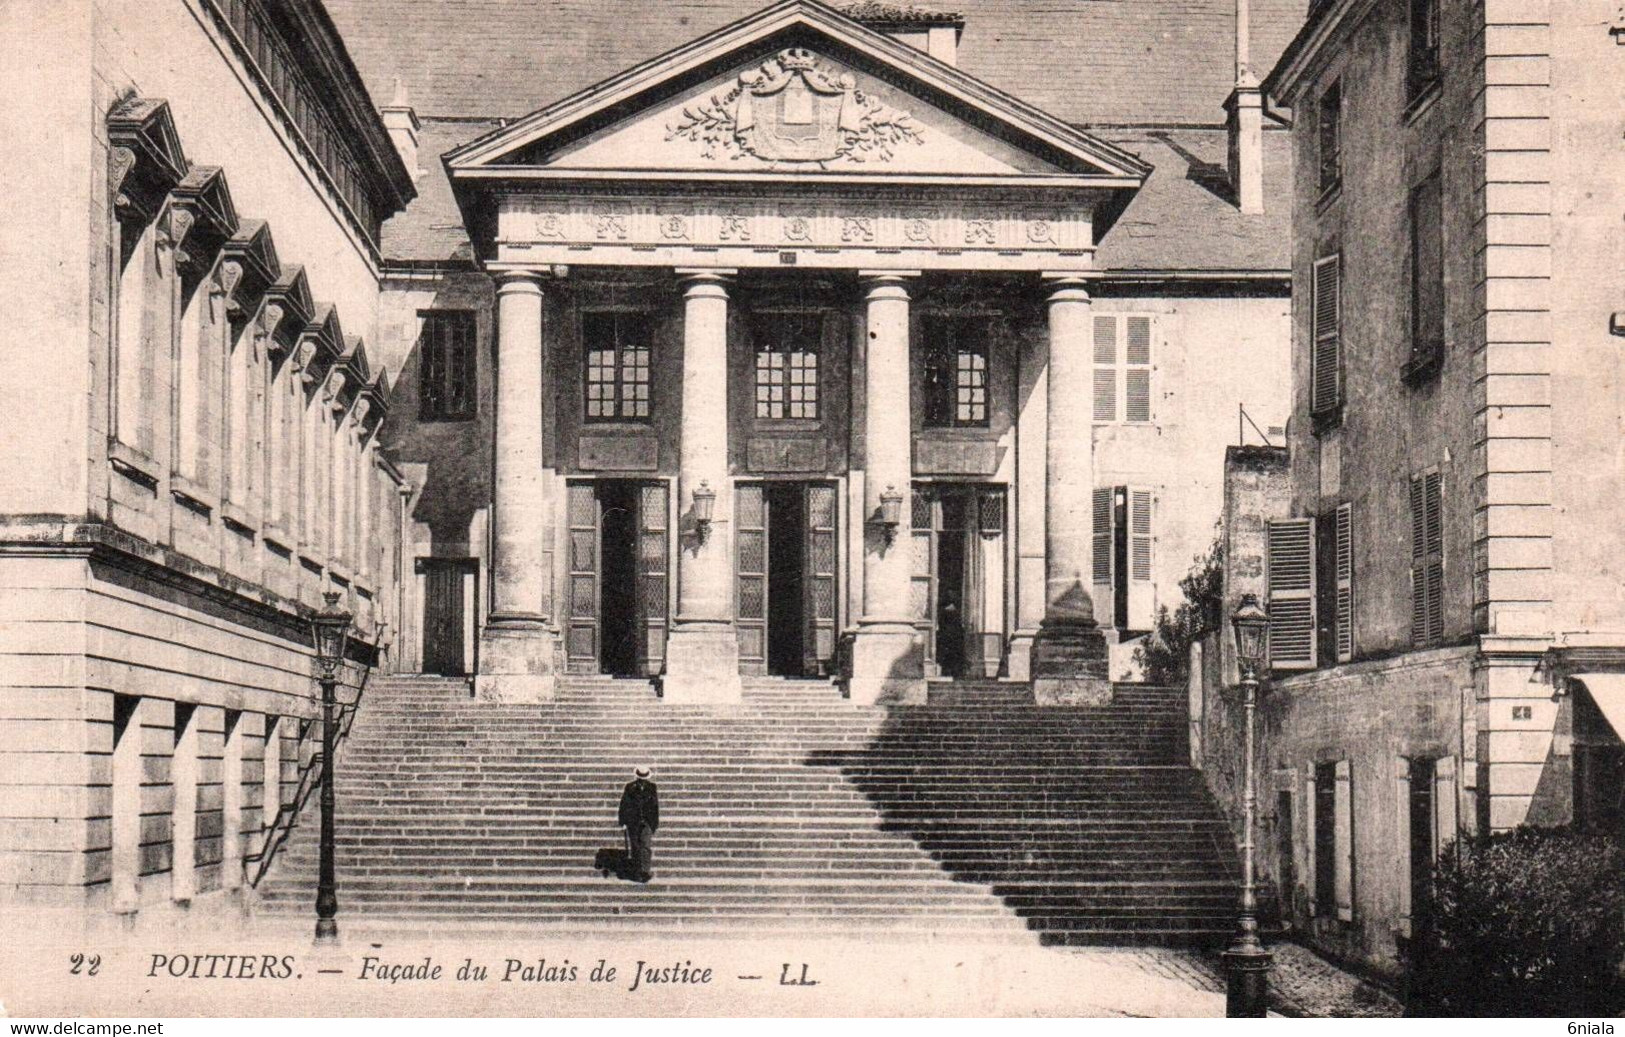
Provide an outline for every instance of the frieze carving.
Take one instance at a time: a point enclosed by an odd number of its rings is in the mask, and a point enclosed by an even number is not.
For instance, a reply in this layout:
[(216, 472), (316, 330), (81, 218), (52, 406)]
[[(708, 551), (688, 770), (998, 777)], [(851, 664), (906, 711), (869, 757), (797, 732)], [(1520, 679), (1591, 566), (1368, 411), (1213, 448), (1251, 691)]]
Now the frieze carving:
[(687, 241), (691, 237), (689, 216), (684, 215), (672, 214), (664, 216), (660, 219), (660, 227), (662, 235), (665, 239)]
[(536, 234), (540, 237), (554, 239), (562, 239), (566, 237), (566, 229), (564, 219), (560, 214), (552, 213), (545, 213), (538, 217), (536, 225)]
[(721, 240), (747, 242), (751, 240), (751, 232), (749, 218), (743, 214), (729, 213), (721, 216), (719, 222), (720, 229), (719, 234)]
[(966, 218), (965, 223), (965, 243), (972, 245), (983, 244), (992, 246), (996, 241), (995, 221), (988, 218)]
[(594, 231), (597, 240), (626, 240), (628, 232), (627, 217), (620, 213), (595, 213), (593, 217)]
[(858, 162), (891, 160), (900, 144), (923, 144), (923, 134), (909, 113), (889, 107), (859, 88), (851, 73), (834, 73), (821, 67), (817, 56), (805, 48), (788, 48), (753, 70), (740, 75), (734, 88), (684, 109), (682, 115), (667, 126), (666, 140), (685, 139), (700, 143), (704, 158), (751, 156), (766, 162), (822, 163), (846, 157)]
[(938, 218), (938, 213), (922, 211), (908, 214), (904, 223), (904, 235), (911, 243), (925, 245), (935, 243), (935, 229)]
[(874, 218), (867, 216), (843, 216), (841, 220), (841, 239), (843, 243), (869, 243), (874, 241)]

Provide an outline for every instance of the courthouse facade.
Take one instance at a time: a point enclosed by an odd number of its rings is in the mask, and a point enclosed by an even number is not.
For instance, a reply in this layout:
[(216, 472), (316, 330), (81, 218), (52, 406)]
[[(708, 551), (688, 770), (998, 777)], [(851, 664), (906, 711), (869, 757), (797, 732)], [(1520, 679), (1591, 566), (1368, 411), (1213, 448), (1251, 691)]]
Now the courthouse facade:
[[(855, 701), (918, 701), (930, 678), (1036, 679), (1041, 696), (1075, 697), (1133, 670), (1132, 649), (1215, 532), (1223, 444), (1234, 441), (1242, 405), (1265, 436), (1285, 423), (1287, 315), (1284, 205), (1264, 199), (1287, 184), (1284, 134), (1266, 129), (1255, 80), (1235, 78), (1235, 5), (1214, 3), (1194, 35), (1210, 94), (1166, 86), (1143, 99), (1105, 73), (1067, 72), (1069, 120), (1023, 102), (1021, 59), (1040, 50), (997, 35), (1005, 17), (1063, 40), (1073, 27), (999, 3), (950, 15), (888, 5), (777, 4), (762, 10), (716, 3), (709, 34), (667, 25), (673, 50), (625, 69), (585, 52), (576, 79), (598, 82), (525, 116), (491, 119), (561, 78), (524, 67), (483, 95), (444, 70), (409, 63), (413, 15), (374, 20), (336, 5), (411, 166), (424, 196), (386, 229), (386, 323), (398, 322), (403, 392), (383, 435), (403, 467), (425, 482), (415, 515), (417, 623), (407, 648), (426, 672), (475, 673), (481, 695), (546, 698), (561, 673), (657, 677), (668, 701), (738, 698), (742, 674), (839, 678)], [(494, 25), (436, 25), (443, 53), (505, 51)], [(577, 14), (548, 37), (556, 51), (615, 35), (601, 16)], [(1100, 23), (1096, 34), (1192, 32), (1170, 11), (1147, 25)], [(969, 73), (974, 67), (1017, 85), (1003, 90)], [(523, 37), (523, 11), (499, 24)], [(1276, 14), (1275, 50), (1293, 22)]]

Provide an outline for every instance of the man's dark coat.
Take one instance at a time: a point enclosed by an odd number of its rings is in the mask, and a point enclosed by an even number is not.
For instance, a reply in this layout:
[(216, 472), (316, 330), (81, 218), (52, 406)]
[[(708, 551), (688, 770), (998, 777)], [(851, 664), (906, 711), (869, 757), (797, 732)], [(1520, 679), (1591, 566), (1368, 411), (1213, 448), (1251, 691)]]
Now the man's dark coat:
[(658, 829), (659, 811), (657, 788), (654, 782), (639, 777), (625, 786), (619, 808), (618, 823), (634, 832), (641, 826), (646, 826), (652, 833)]

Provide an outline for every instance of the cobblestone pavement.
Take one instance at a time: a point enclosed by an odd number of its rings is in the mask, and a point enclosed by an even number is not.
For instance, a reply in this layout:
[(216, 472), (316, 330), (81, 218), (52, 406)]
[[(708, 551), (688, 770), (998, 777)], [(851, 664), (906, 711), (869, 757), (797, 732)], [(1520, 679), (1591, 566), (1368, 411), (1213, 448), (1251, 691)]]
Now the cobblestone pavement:
[[(1275, 956), (1270, 982), (1270, 1011), (1289, 1016), (1330, 1017), (1399, 1017), (1402, 1013), (1401, 1003), (1375, 984), (1340, 968), (1307, 949), (1294, 944), (1282, 943), (1270, 947)], [(1225, 979), (1217, 953), (1179, 948), (1102, 948), (1076, 951), (1083, 955), (1098, 955), (1204, 992), (1221, 993), (1225, 990)]]

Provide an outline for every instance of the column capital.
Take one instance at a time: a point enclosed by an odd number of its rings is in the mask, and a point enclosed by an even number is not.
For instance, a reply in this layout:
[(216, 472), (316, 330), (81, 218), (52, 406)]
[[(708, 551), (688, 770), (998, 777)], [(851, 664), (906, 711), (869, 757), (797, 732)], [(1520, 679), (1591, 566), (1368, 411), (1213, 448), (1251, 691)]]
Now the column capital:
[(908, 289), (908, 282), (912, 279), (920, 277), (922, 272), (917, 270), (900, 271), (896, 270), (865, 270), (861, 269), (857, 271), (860, 285), (864, 288), (866, 298), (870, 300), (892, 299), (905, 301), (909, 300)]
[(1041, 277), (1050, 302), (1088, 302), (1092, 299), (1089, 290), (1089, 279), (1084, 275), (1076, 273), (1053, 273), (1045, 272)]
[(520, 269), (505, 269), (492, 274), (499, 295), (519, 293), (524, 294), (541, 294), (541, 284), (544, 275), (540, 270)]
[(686, 297), (703, 297), (726, 298), (728, 288), (738, 273), (737, 268), (716, 268), (678, 267), (673, 270)]

